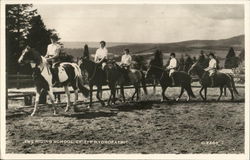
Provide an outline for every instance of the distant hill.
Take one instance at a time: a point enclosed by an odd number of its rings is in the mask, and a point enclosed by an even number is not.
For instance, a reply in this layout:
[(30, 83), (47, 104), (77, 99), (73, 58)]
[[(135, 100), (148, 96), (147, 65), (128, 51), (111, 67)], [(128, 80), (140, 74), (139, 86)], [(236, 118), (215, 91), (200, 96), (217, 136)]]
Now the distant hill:
[[(108, 49), (110, 53), (114, 53), (118, 55), (122, 54), (122, 50), (125, 48), (129, 48), (133, 54), (138, 54), (146, 52), (152, 52), (157, 49), (159, 49), (163, 52), (186, 52), (190, 51), (194, 49), (218, 50), (227, 50), (231, 47), (234, 47), (235, 50), (242, 50), (244, 47), (244, 35), (240, 35), (238, 36), (232, 37), (227, 39), (213, 40), (192, 40), (179, 42), (169, 43), (124, 43), (108, 42)], [(82, 56), (83, 48), (83, 47), (85, 43), (81, 42), (63, 42), (66, 52), (76, 57), (78, 57)], [(98, 42), (86, 42), (87, 45), (88, 43), (89, 49), (91, 54), (95, 53), (95, 50), (98, 48), (99, 44)]]

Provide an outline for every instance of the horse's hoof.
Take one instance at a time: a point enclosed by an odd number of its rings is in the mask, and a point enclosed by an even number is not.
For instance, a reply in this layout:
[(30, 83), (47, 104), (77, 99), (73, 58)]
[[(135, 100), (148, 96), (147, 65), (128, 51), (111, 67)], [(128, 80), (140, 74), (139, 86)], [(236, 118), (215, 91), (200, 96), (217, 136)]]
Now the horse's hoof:
[(189, 102), (190, 100), (190, 98), (187, 98), (186, 101)]
[(174, 100), (178, 102), (179, 100), (179, 98), (177, 98)]
[(90, 109), (92, 107), (89, 105), (88, 104), (87, 109)]
[(58, 114), (55, 110), (54, 115), (54, 116), (58, 115)]
[(35, 113), (33, 113), (32, 112), (31, 117), (33, 117)]

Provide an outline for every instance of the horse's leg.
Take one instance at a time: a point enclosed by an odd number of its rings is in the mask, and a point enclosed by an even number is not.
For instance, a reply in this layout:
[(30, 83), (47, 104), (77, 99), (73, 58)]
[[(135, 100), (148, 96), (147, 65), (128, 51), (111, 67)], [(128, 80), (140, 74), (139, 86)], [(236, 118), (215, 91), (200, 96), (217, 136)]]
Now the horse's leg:
[(32, 116), (34, 116), (37, 110), (37, 108), (39, 101), (41, 90), (38, 91), (37, 89), (36, 92), (35, 103), (33, 111), (31, 115)]
[(133, 102), (134, 98), (134, 97), (137, 92), (136, 86), (133, 87), (135, 87), (135, 91), (132, 96), (131, 99)]
[(97, 87), (97, 91), (96, 98), (98, 99), (102, 106), (105, 106), (104, 100), (103, 102), (101, 98), (100, 99), (100, 94), (99, 94), (101, 90), (102, 92), (102, 86), (98, 85)]
[(166, 97), (165, 92), (167, 90), (167, 86), (163, 86), (165, 87), (162, 86), (162, 98), (163, 97), (162, 101), (166, 100), (170, 100)]
[(227, 96), (226, 86), (225, 88), (224, 86), (224, 96)]
[(202, 94), (202, 92), (204, 88), (203, 86), (202, 86), (199, 92), (200, 96), (201, 96), (202, 100), (206, 100), (205, 99)]
[(231, 99), (233, 102), (234, 98), (233, 90), (230, 85), (227, 85), (228, 88), (231, 94)]
[(223, 93), (223, 87), (221, 85), (220, 90), (220, 94), (218, 98), (217, 97), (217, 101), (219, 101)]
[(124, 86), (122, 85), (120, 85), (120, 91), (122, 96), (123, 102), (127, 101), (125, 99), (124, 90)]
[(207, 98), (207, 87), (204, 88), (205, 96), (204, 98), (206, 99), (204, 99), (206, 102)]
[(50, 89), (48, 92), (49, 97), (53, 107), (54, 113), (55, 116), (57, 113), (56, 105), (55, 104), (55, 100), (52, 88), (51, 86)]
[(93, 84), (89, 85), (90, 89), (90, 101), (88, 107), (88, 108), (92, 107), (92, 101), (93, 89), (93, 85), (91, 85)]
[(65, 111), (65, 112), (69, 111), (70, 103), (70, 93), (68, 87), (68, 85), (65, 85), (64, 87), (66, 95), (67, 95), (67, 105)]
[(185, 88), (181, 87), (181, 91), (180, 94), (176, 99), (177, 102), (181, 97), (184, 91), (184, 89)]
[(113, 97), (112, 102), (114, 105), (116, 101), (116, 85), (114, 85), (112, 90), (113, 94), (112, 92)]
[(138, 102), (139, 98), (140, 90), (140, 85), (137, 85), (137, 95), (136, 99)]

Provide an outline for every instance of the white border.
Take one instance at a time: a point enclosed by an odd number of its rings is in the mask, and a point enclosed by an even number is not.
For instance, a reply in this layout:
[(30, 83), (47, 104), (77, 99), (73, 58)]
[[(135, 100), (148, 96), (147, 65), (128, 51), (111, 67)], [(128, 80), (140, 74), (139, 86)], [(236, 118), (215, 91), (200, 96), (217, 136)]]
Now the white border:
[(222, 160), (249, 160), (249, 106), (250, 88), (249, 84), (250, 76), (250, 66), (249, 64), (250, 60), (250, 56), (245, 56), (245, 80), (246, 78), (245, 87), (245, 154), (178, 154), (180, 155), (172, 154), (108, 154), (5, 154), (5, 132), (6, 128), (5, 117), (6, 92), (5, 79), (5, 18), (5, 4), (25, 3), (40, 4), (105, 4), (244, 4), (245, 6), (245, 55), (250, 55), (250, 14), (250, 1), (234, 0), (223, 0), (219, 1), (213, 0), (208, 1), (208, 0), (193, 1), (189, 0), (172, 0), (170, 1), (162, 0), (121, 0), (120, 1), (114, 0), (53, 0), (55, 1), (48, 0), (1, 0), (1, 48), (0, 65), (1, 67), (0, 72), (1, 78), (0, 85), (1, 95), (0, 99), (1, 105), (1, 149), (0, 158), (3, 159), (172, 159), (174, 160), (179, 159), (192, 160), (190, 159), (209, 160), (215, 159)]

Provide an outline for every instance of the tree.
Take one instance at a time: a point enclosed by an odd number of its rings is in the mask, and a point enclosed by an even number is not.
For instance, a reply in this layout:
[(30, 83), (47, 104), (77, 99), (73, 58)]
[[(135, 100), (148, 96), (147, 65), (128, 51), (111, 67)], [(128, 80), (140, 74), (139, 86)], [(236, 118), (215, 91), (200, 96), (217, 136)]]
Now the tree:
[(230, 69), (238, 67), (239, 63), (239, 61), (238, 56), (237, 58), (234, 50), (232, 47), (229, 49), (229, 51), (226, 57), (225, 63), (225, 67), (226, 69)]
[(45, 55), (46, 53), (48, 44), (50, 44), (50, 35), (52, 34), (53, 30), (47, 30), (42, 19), (40, 15), (39, 15), (32, 17), (32, 19), (30, 21), (31, 28), (28, 30), (27, 39), (27, 44), (31, 47), (36, 49), (41, 55)]
[(245, 59), (245, 53), (244, 48), (239, 55), (239, 59), (242, 63)]
[[(32, 17), (37, 14), (37, 10), (32, 10), (32, 5), (30, 4), (18, 4), (20, 5), (14, 4), (16, 5), (6, 5), (6, 51), (7, 69), (6, 67), (7, 72), (12, 73), (16, 73), (20, 67), (18, 66), (17, 61), (20, 55), (23, 48), (26, 44), (26, 36), (30, 27), (29, 22)], [(26, 66), (23, 68), (27, 68), (27, 64)], [(26, 69), (22, 69), (25, 70), (26, 72)]]

